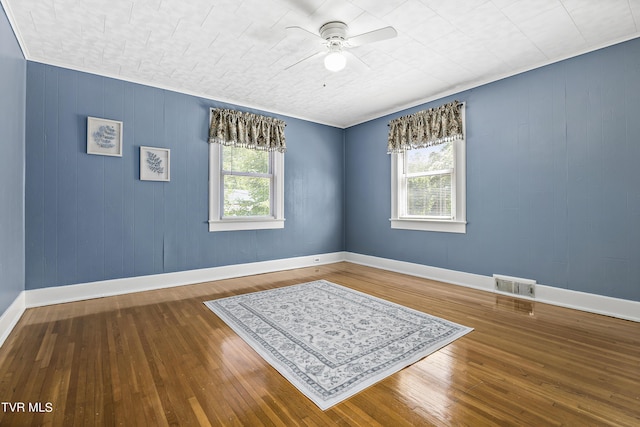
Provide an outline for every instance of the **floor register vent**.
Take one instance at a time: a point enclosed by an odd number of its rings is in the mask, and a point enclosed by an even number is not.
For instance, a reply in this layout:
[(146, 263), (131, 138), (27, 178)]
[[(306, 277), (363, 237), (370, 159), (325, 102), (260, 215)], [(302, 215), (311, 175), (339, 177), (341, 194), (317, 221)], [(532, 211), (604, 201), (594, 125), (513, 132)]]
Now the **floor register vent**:
[(493, 276), (495, 281), (495, 290), (499, 292), (504, 293), (531, 298), (535, 298), (535, 290), (536, 282), (535, 280), (499, 275), (494, 274)]

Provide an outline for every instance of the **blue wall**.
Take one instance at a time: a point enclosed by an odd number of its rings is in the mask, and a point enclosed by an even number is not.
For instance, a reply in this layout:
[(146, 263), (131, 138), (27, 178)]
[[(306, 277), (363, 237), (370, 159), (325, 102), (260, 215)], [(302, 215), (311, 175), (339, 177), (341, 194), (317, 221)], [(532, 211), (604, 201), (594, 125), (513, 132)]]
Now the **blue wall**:
[(25, 231), (24, 198), (25, 148), (25, 108), (26, 62), (3, 8), (0, 5), (0, 145), (1, 149), (0, 158), (0, 315), (8, 308), (25, 287)]
[[(287, 152), (285, 156), (285, 229), (208, 233), (208, 120), (210, 107), (235, 107), (196, 97), (70, 70), (29, 62), (27, 67), (26, 194), (26, 288), (30, 289), (308, 255), (343, 250), (343, 130), (280, 116), (286, 123)], [(86, 116), (100, 117), (123, 121), (123, 158), (86, 155)], [(139, 181), (139, 149), (140, 145), (171, 148), (171, 182)]]
[[(207, 126), (209, 107), (228, 106), (210, 100), (31, 62), (27, 65), (26, 146), (26, 289), (36, 288), (291, 257), (343, 250), (485, 275), (496, 273), (532, 278), (545, 285), (640, 301), (640, 167), (640, 40), (634, 40), (466, 91), (453, 96), (343, 130), (286, 117), (288, 149), (285, 170), (285, 230), (208, 233)], [(463, 235), (390, 229), (390, 160), (386, 152), (387, 122), (392, 118), (455, 99), (467, 102), (467, 233)], [(124, 157), (118, 158), (86, 155), (86, 116), (104, 117), (124, 121)], [(172, 149), (172, 181), (168, 183), (138, 181), (138, 148), (141, 144)]]
[[(346, 129), (345, 166), (346, 217), (346, 247), (348, 251), (484, 275), (497, 273), (535, 279), (545, 285), (640, 301), (640, 40), (631, 41), (512, 77), (402, 112)], [(390, 119), (455, 99), (466, 101), (467, 147), (467, 233), (463, 235), (390, 229), (390, 160), (386, 152), (387, 123)]]

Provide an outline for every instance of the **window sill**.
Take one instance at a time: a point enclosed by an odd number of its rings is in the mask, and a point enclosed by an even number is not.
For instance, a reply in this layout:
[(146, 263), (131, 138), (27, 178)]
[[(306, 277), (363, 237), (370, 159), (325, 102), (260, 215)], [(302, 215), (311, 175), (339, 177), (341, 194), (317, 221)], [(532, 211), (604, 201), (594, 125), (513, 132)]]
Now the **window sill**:
[(408, 219), (394, 218), (390, 219), (392, 229), (401, 229), (423, 231), (448, 232), (449, 233), (459, 233), (463, 234), (466, 233), (466, 221), (437, 220), (419, 219)]
[(262, 218), (258, 219), (236, 219), (214, 220), (209, 221), (209, 232), (225, 231), (248, 230), (277, 229), (280, 229), (284, 228), (284, 219), (277, 219), (269, 218), (267, 219)]

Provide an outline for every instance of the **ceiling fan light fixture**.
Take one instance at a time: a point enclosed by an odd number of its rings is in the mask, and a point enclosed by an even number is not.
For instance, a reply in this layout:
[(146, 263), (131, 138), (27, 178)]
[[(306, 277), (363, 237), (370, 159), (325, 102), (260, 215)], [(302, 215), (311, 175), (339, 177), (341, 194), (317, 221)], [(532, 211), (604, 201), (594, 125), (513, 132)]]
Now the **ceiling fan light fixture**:
[(323, 44), (327, 49), (308, 56), (285, 68), (287, 70), (301, 62), (324, 56), (324, 64), (326, 69), (333, 72), (338, 72), (345, 68), (348, 60), (355, 64), (360, 64), (368, 69), (369, 67), (355, 55), (347, 59), (347, 50), (354, 47), (358, 47), (363, 45), (393, 38), (397, 36), (397, 32), (394, 28), (389, 26), (350, 37), (348, 37), (348, 28), (347, 24), (341, 21), (331, 21), (322, 25), (317, 33), (312, 32), (302, 27), (296, 26), (287, 27), (287, 30), (295, 31), (302, 34), (306, 37), (312, 36)]
[(346, 64), (346, 58), (341, 51), (333, 51), (325, 56), (324, 61), (325, 68), (330, 71), (335, 72), (340, 71), (345, 68)]

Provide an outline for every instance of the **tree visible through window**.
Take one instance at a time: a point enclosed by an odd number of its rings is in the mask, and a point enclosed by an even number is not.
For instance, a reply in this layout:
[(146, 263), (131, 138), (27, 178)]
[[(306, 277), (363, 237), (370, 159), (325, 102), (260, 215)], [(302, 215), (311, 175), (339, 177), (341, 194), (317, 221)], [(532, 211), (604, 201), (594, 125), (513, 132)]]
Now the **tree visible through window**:
[(272, 215), (271, 197), (273, 182), (273, 177), (271, 156), (269, 152), (231, 146), (222, 146), (222, 168), (221, 172), (222, 182), (223, 217), (259, 217)]
[(439, 218), (452, 218), (452, 195), (454, 180), (454, 160), (453, 145), (451, 141), (434, 146), (405, 151), (404, 175), (406, 190), (406, 216), (412, 216)]

